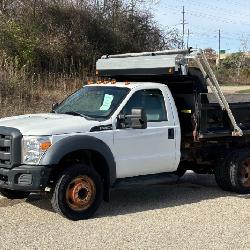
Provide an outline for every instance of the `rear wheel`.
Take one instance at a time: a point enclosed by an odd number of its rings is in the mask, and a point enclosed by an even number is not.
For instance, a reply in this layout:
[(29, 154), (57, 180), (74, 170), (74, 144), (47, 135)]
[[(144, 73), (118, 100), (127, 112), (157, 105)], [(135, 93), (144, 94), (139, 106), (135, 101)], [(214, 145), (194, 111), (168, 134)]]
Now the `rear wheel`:
[(228, 162), (230, 162), (232, 152), (225, 154), (224, 156), (217, 160), (215, 168), (215, 179), (218, 186), (222, 189), (226, 191), (232, 191), (232, 188), (230, 180), (230, 171)]
[(235, 192), (242, 194), (246, 194), (250, 193), (250, 149), (245, 149), (247, 150), (241, 150), (234, 152), (230, 158), (229, 164), (228, 165), (230, 172), (230, 177), (231, 189)]
[(228, 153), (225, 157), (220, 159), (217, 164), (215, 171), (215, 178), (217, 183), (223, 190), (236, 192), (242, 194), (246, 194), (250, 193), (250, 149), (244, 149), (242, 150), (238, 150)]
[(5, 197), (9, 199), (24, 199), (28, 197), (30, 193), (30, 192), (19, 191), (4, 189), (0, 189), (0, 194)]
[(61, 177), (56, 184), (53, 194), (51, 202), (53, 207), (55, 211), (61, 214), (67, 218), (73, 220), (78, 220), (87, 219), (93, 216), (93, 215), (99, 207), (101, 203), (102, 199), (103, 187), (101, 179), (97, 172), (92, 168), (85, 165), (76, 164), (71, 166), (63, 173)]

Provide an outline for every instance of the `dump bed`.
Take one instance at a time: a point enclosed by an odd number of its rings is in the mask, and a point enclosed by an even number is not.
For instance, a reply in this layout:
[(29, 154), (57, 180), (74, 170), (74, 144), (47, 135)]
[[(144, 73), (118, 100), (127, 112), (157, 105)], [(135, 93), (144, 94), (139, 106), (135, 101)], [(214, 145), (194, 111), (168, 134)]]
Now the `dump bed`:
[[(192, 50), (191, 48), (186, 50), (174, 50), (153, 52), (133, 53), (114, 55), (106, 55), (97, 61), (97, 74), (102, 77), (114, 79), (121, 81), (125, 80), (147, 82), (158, 82), (168, 85), (174, 98), (177, 107), (182, 129), (182, 137), (191, 137), (198, 139), (232, 136), (237, 136), (248, 135), (250, 130), (250, 102), (235, 102), (229, 104), (221, 90), (215, 75), (205, 55), (202, 50)], [(208, 94), (207, 85), (212, 91), (211, 96), (217, 101), (212, 101)]]
[[(200, 94), (198, 102), (198, 117), (199, 125), (198, 123), (199, 131), (199, 138), (201, 139), (219, 137), (226, 137), (231, 136), (232, 130), (233, 129), (227, 114), (226, 110), (222, 110), (219, 104), (212, 94)], [(250, 95), (246, 94), (230, 94), (225, 96), (227, 100), (237, 123), (242, 130), (244, 135), (250, 135)]]

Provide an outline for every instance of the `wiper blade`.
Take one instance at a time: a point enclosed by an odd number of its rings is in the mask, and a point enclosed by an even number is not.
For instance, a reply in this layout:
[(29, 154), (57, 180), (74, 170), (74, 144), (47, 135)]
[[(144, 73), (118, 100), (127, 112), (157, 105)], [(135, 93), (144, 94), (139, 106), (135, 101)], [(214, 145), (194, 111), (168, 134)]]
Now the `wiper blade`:
[(89, 117), (78, 112), (73, 111), (69, 111), (64, 113), (65, 114), (76, 116), (80, 116), (86, 118), (86, 119), (89, 118)]
[(82, 114), (74, 111), (70, 111), (63, 113), (66, 114), (76, 116), (84, 116)]

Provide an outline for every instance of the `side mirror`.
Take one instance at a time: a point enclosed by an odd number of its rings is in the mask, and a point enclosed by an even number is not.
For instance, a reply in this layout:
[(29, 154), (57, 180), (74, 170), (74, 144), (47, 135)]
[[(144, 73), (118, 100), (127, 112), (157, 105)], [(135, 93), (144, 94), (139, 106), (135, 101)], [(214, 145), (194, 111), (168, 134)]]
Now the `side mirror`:
[(52, 112), (56, 111), (54, 110), (60, 105), (58, 103), (53, 103), (52, 106)]
[(146, 129), (147, 127), (147, 118), (145, 110), (142, 108), (133, 108), (131, 111), (131, 117), (130, 115), (131, 121), (131, 128), (136, 129)]
[(133, 108), (131, 111), (131, 115), (119, 115), (118, 119), (120, 124), (121, 128), (125, 128), (142, 129), (146, 129), (147, 127), (147, 118), (145, 110), (142, 108)]

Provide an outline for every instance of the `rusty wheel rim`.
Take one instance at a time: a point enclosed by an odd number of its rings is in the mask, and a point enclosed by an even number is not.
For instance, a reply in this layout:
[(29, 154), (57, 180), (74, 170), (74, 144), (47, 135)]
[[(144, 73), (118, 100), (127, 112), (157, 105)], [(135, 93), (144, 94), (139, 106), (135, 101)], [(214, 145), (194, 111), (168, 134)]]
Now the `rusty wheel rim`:
[(244, 187), (250, 187), (250, 158), (246, 159), (246, 160), (242, 162), (240, 171), (241, 181)]
[(93, 181), (90, 177), (86, 176), (80, 176), (75, 178), (75, 179), (71, 181), (67, 188), (66, 195), (66, 201), (70, 208), (76, 211), (83, 211), (89, 208), (92, 204), (95, 198), (96, 193), (96, 189), (95, 185)]

